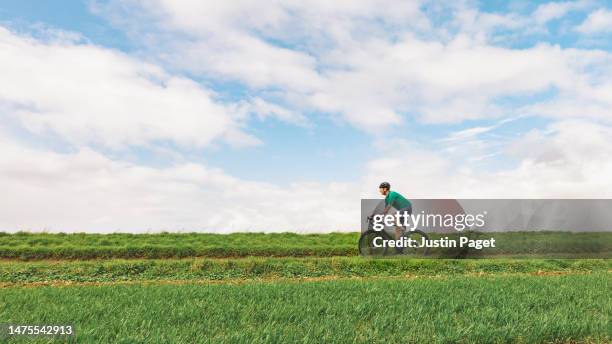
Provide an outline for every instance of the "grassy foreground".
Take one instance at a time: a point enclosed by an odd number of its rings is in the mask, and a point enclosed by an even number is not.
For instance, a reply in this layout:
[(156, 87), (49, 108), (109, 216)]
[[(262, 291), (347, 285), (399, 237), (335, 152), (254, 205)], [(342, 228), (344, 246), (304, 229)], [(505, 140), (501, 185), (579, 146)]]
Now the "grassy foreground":
[[(289, 233), (236, 233), (227, 235), (194, 233), (126, 234), (77, 234), (21, 233), (9, 234), (0, 232), (0, 258), (27, 260), (48, 259), (99, 259), (122, 258), (128, 259), (139, 258), (155, 259), (164, 258), (213, 257), (221, 258), (226, 257), (262, 256), (269, 257), (308, 257), (353, 256), (358, 255), (357, 243), (360, 233), (301, 234)], [(475, 239), (496, 238), (497, 247), (471, 253), (467, 256), (503, 256), (560, 258), (564, 257), (607, 258), (612, 257), (612, 232), (569, 233), (565, 232), (526, 232), (480, 233), (462, 233)], [(430, 233), (431, 238), (459, 236), (459, 233), (440, 234)], [(432, 256), (444, 254), (443, 250), (432, 249)]]
[(75, 325), (78, 343), (166, 343), (170, 342), (199, 343), (231, 342), (238, 343), (278, 343), (283, 342), (322, 343), (386, 342), (385, 343), (602, 343), (611, 341), (610, 322), (612, 300), (609, 296), (610, 275), (605, 273), (558, 276), (507, 275), (482, 277), (421, 278), (404, 280), (374, 280), (352, 281), (252, 283), (237, 285), (181, 285), (125, 285), (70, 287), (8, 288), (0, 289), (0, 317), (8, 322), (27, 323), (70, 323)]
[[(370, 259), (357, 256), (357, 233), (313, 235), (282, 234), (109, 234), (0, 234), (0, 322), (30, 324), (72, 324), (78, 336), (67, 341), (77, 343), (289, 343), (579, 343), (612, 343), (610, 284), (612, 280), (611, 233), (517, 233), (472, 234), (472, 239), (494, 234), (501, 245), (494, 258), (466, 259), (408, 259), (400, 257)], [(598, 259), (556, 259), (557, 254), (589, 252)], [(50, 343), (53, 339), (27, 337), (9, 341)]]

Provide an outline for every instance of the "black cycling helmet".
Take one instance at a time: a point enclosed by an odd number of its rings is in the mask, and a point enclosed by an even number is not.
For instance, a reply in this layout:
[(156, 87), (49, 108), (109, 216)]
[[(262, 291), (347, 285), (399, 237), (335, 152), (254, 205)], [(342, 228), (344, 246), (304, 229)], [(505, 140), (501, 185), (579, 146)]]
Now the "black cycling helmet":
[(383, 188), (390, 189), (390, 184), (387, 182), (382, 182), (379, 186), (379, 188)]

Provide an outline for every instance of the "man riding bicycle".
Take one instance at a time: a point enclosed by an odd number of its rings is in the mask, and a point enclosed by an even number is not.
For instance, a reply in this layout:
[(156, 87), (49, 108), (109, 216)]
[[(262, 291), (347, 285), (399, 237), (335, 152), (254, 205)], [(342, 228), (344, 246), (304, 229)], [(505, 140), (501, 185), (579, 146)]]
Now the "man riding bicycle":
[[(388, 248), (394, 248), (400, 254), (408, 256), (427, 256), (429, 247), (417, 244), (430, 240), (426, 233), (416, 228), (410, 228), (410, 230), (404, 230), (404, 226), (409, 227), (413, 227), (409, 224), (412, 213), (412, 203), (407, 199), (397, 192), (391, 191), (391, 187), (388, 182), (384, 182), (379, 185), (379, 191), (381, 195), (385, 196), (385, 206), (382, 214), (377, 211), (378, 207), (374, 211), (368, 218), (368, 229), (362, 232), (359, 241), (359, 251), (361, 255), (368, 256), (386, 256)], [(393, 240), (390, 234), (384, 230), (384, 225), (392, 225), (386, 221), (390, 217), (395, 218), (395, 239)], [(397, 210), (397, 215), (392, 215), (388, 214), (392, 207)], [(417, 245), (413, 245), (416, 241)]]
[[(412, 203), (396, 191), (391, 191), (389, 182), (382, 182), (379, 186), (379, 191), (381, 195), (385, 196), (385, 207), (382, 215), (386, 215), (392, 208), (397, 209), (400, 215), (406, 214), (409, 217), (412, 213)], [(399, 222), (396, 225), (395, 232), (396, 240), (401, 238), (402, 233), (402, 227)]]
[[(372, 214), (368, 217), (368, 230), (363, 230), (359, 240), (359, 251), (361, 255), (368, 256), (385, 256), (388, 252), (387, 248), (395, 248), (398, 254), (409, 256), (427, 256), (429, 247), (417, 244), (430, 240), (426, 233), (416, 228), (410, 228), (410, 230), (405, 230), (404, 226), (409, 227), (413, 227), (408, 223), (413, 220), (410, 218), (412, 214), (412, 203), (398, 192), (392, 191), (389, 182), (384, 182), (379, 185), (379, 191), (381, 195), (385, 196), (385, 206), (382, 214), (376, 208)], [(392, 239), (390, 234), (384, 230), (384, 225), (392, 225), (392, 222), (387, 222), (390, 217), (395, 218), (395, 239)], [(398, 211), (395, 215), (388, 214), (392, 207)], [(413, 245), (416, 241), (417, 245)]]

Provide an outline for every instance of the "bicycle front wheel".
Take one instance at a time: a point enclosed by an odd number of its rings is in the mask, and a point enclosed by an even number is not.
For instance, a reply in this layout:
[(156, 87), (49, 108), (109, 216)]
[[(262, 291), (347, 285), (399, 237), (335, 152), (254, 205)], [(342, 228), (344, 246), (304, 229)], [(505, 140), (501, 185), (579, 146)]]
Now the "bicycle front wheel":
[(403, 234), (403, 237), (407, 238), (413, 243), (413, 247), (407, 247), (402, 250), (402, 254), (408, 256), (425, 256), (429, 253), (429, 249), (424, 243), (429, 240), (429, 238), (426, 233), (420, 230), (415, 230), (413, 231), (409, 231)]

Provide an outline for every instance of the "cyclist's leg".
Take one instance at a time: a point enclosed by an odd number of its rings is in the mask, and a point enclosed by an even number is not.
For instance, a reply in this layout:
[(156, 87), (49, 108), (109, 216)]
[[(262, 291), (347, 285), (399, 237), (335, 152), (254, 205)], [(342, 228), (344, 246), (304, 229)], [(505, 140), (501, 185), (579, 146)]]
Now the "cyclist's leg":
[[(406, 207), (399, 210), (399, 212), (401, 216), (405, 216), (407, 217), (411, 215), (412, 213), (412, 206), (410, 205)], [(399, 230), (404, 230), (406, 229), (405, 226), (399, 226), (397, 227), (401, 229)]]
[[(399, 240), (402, 236), (405, 230), (405, 227), (400, 225), (401, 224), (396, 224), (395, 233), (396, 240)], [(398, 211), (401, 216), (410, 216), (412, 213), (412, 208), (410, 204), (408, 207), (403, 208)], [(398, 252), (404, 251), (403, 250), (403, 248), (398, 248)]]

